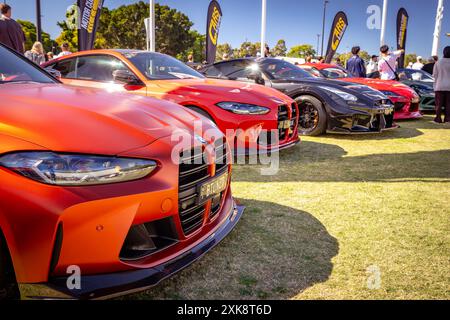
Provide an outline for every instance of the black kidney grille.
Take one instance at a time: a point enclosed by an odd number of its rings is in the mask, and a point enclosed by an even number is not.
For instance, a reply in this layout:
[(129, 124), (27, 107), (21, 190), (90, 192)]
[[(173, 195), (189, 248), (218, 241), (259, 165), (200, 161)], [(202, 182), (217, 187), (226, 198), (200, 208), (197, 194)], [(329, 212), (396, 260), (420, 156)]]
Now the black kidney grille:
[(198, 193), (197, 192), (197, 186), (210, 178), (208, 166), (204, 152), (199, 148), (183, 152), (181, 155), (181, 161), (179, 169), (179, 214), (182, 225), (183, 231), (186, 236), (196, 231), (202, 227), (206, 209), (204, 204), (200, 205), (197, 204)]
[(286, 121), (290, 119), (289, 116), (289, 110), (287, 105), (281, 105), (279, 108), (278, 114), (279, 132), (279, 140), (282, 141), (286, 139), (287, 134), (287, 130), (284, 128), (280, 128), (280, 125)]

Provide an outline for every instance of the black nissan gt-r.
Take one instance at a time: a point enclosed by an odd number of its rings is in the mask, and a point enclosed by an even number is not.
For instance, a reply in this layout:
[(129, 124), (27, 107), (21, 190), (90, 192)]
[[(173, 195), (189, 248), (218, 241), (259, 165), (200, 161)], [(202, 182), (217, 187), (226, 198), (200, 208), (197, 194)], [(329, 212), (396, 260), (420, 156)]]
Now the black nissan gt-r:
[(200, 71), (207, 77), (241, 81), (246, 82), (253, 82), (275, 88), (293, 98), (298, 102), (300, 112), (299, 127), (300, 134), (313, 136), (322, 134), (326, 132), (350, 134), (355, 133), (377, 133), (398, 127), (393, 121), (394, 108), (389, 99), (382, 93), (367, 86), (331, 80), (315, 78), (305, 71), (288, 62), (273, 58), (243, 58), (228, 61), (224, 61), (203, 67)]

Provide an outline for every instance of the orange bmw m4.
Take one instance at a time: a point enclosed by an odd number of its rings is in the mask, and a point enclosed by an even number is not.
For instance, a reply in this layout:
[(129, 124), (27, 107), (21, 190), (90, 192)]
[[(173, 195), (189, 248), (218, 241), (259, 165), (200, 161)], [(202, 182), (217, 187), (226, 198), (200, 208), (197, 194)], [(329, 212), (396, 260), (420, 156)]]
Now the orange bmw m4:
[[(67, 87), (21, 56), (0, 45), (0, 298), (54, 298), (100, 299), (137, 291), (151, 287), (197, 260), (222, 240), (237, 224), (243, 209), (235, 204), (230, 191), (230, 151), (225, 137), (212, 123), (196, 113), (171, 103), (144, 97), (113, 94), (87, 88)], [(197, 120), (201, 122), (207, 137), (196, 134), (192, 127)]]

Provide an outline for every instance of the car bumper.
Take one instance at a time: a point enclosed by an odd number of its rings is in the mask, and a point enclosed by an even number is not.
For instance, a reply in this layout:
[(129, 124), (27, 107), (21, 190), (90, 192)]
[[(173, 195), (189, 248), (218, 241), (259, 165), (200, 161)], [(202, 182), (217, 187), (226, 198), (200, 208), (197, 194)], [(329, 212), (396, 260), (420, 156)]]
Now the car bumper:
[(68, 289), (67, 284), (70, 277), (59, 277), (51, 278), (48, 283), (30, 284), (19, 284), (22, 299), (49, 300), (74, 299), (86, 300), (91, 299), (105, 299), (143, 291), (155, 286), (165, 279), (172, 276), (192, 264), (220, 243), (233, 229), (237, 224), (242, 216), (245, 208), (234, 203), (226, 217), (228, 218), (210, 236), (188, 251), (173, 259), (160, 265), (150, 268), (121, 272), (104, 274), (81, 276), (81, 289)]
[(434, 112), (436, 108), (435, 95), (423, 95), (421, 98), (419, 109), (420, 111), (429, 112)]
[(236, 157), (249, 156), (256, 156), (260, 155), (269, 154), (282, 151), (288, 149), (292, 148), (296, 146), (301, 143), (301, 141), (299, 137), (296, 139), (290, 139), (289, 141), (279, 144), (281, 145), (270, 147), (264, 147), (259, 149), (247, 148), (235, 148), (234, 151), (234, 156)]
[(395, 109), (394, 120), (416, 119), (419, 119), (423, 117), (419, 110), (419, 102), (403, 101), (398, 101), (394, 103), (395, 105)]
[(329, 117), (327, 133), (342, 134), (375, 134), (384, 132), (384, 131), (397, 129), (399, 127), (394, 122), (394, 110), (392, 105), (384, 105), (377, 108), (369, 108), (352, 106), (352, 114), (340, 114)]

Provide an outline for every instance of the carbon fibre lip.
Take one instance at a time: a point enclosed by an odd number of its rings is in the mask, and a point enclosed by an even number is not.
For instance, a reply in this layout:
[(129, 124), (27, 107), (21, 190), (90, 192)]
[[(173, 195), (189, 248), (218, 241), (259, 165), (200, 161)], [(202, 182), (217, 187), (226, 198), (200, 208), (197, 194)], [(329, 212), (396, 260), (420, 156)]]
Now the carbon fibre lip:
[(146, 290), (157, 285), (162, 281), (191, 265), (220, 243), (234, 228), (237, 224), (245, 211), (245, 207), (239, 206), (234, 203), (230, 211), (230, 214), (225, 223), (208, 238), (186, 253), (166, 263), (153, 268), (108, 274), (83, 276), (81, 280), (82, 284), (82, 290), (69, 290), (66, 285), (68, 277), (61, 277), (50, 279), (49, 283), (29, 284), (19, 284), (22, 299), (35, 300), (102, 300), (130, 294)]

